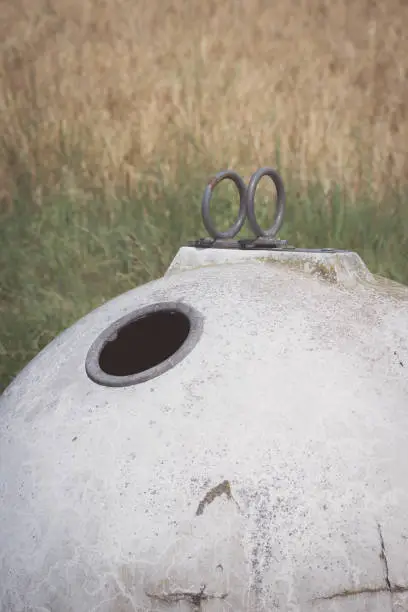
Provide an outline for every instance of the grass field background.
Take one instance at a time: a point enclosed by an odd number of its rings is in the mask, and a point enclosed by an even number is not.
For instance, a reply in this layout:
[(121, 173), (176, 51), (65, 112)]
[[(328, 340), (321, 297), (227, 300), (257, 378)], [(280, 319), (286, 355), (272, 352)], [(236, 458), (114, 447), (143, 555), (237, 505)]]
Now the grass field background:
[[(230, 166), (246, 178), (261, 165), (273, 165), (282, 173), (288, 192), (288, 213), (280, 236), (296, 246), (349, 248), (359, 252), (371, 270), (408, 284), (408, 37), (405, 26), (408, 21), (407, 0), (370, 1), (354, 0), (290, 0), (272, 3), (268, 0), (136, 0), (0, 0), (0, 269), (0, 390), (57, 333), (100, 303), (136, 285), (161, 275), (183, 241), (204, 235), (200, 217), (200, 201), (208, 176)], [(224, 183), (215, 197), (218, 222), (225, 225), (236, 209), (236, 197)], [(256, 205), (265, 224), (273, 218), (272, 190), (265, 179)]]

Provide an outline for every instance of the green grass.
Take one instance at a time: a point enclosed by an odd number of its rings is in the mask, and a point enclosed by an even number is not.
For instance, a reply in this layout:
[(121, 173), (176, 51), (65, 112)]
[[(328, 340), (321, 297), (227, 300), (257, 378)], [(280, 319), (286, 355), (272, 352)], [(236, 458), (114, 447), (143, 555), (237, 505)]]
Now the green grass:
[[(6, 386), (28, 361), (60, 332), (95, 307), (126, 290), (162, 275), (180, 246), (188, 240), (207, 235), (201, 223), (200, 208), (201, 198), (208, 176), (196, 171), (187, 179), (178, 176), (173, 187), (140, 185), (137, 195), (107, 199), (94, 192), (90, 198), (49, 197), (39, 205), (34, 204), (28, 194), (16, 198), (11, 213), (0, 215), (0, 390)], [(368, 194), (352, 205), (348, 204), (347, 194), (336, 188), (327, 196), (317, 184), (308, 186), (302, 197), (298, 196), (296, 185), (289, 182), (286, 218), (279, 236), (295, 246), (344, 248), (357, 251), (372, 271), (408, 284), (408, 198), (402, 193), (391, 193), (384, 202), (378, 202)], [(226, 226), (236, 210), (236, 200), (227, 184), (223, 183), (217, 189), (214, 202), (218, 212), (214, 216), (218, 224)], [(263, 202), (260, 195), (256, 200), (260, 220), (264, 226), (272, 219), (271, 203)]]

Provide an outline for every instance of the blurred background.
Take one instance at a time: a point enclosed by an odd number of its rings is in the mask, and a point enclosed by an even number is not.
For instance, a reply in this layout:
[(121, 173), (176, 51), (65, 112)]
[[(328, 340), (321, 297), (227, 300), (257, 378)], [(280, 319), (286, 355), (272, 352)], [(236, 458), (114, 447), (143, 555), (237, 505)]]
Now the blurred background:
[[(261, 165), (275, 166), (283, 176), (288, 194), (287, 215), (280, 236), (296, 246), (346, 248), (359, 252), (372, 271), (408, 283), (408, 0), (278, 0), (206, 0), (0, 0), (0, 390), (56, 334), (108, 298), (161, 275), (184, 241), (206, 235), (200, 217), (200, 200), (209, 176), (229, 166), (246, 178)], [(228, 226), (238, 204), (233, 188), (223, 182), (213, 199), (214, 216), (220, 226)], [(264, 178), (256, 203), (260, 218), (266, 225), (274, 215), (273, 188)]]

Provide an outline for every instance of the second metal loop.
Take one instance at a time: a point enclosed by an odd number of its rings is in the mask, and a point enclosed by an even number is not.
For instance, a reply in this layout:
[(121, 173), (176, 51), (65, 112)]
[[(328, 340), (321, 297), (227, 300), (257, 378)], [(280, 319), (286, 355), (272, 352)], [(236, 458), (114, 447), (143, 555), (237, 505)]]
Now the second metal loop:
[[(246, 193), (246, 209), (248, 220), (255, 235), (271, 238), (275, 237), (282, 225), (285, 209), (286, 197), (283, 182), (279, 174), (273, 168), (265, 167), (255, 172), (250, 179)], [(255, 211), (255, 197), (256, 189), (260, 181), (265, 176), (270, 177), (275, 186), (277, 195), (276, 200), (276, 208), (274, 221), (271, 227), (265, 230), (260, 227), (257, 221)]]
[[(220, 172), (210, 181), (205, 190), (202, 201), (202, 216), (204, 225), (212, 238), (217, 239), (229, 239), (233, 238), (238, 234), (247, 218), (252, 230), (256, 237), (260, 237), (271, 238), (275, 237), (282, 225), (285, 209), (286, 197), (283, 182), (279, 174), (272, 168), (268, 167), (264, 167), (255, 172), (251, 177), (247, 188), (241, 177), (235, 171), (229, 170)], [(238, 216), (236, 220), (232, 226), (223, 232), (217, 230), (212, 221), (210, 214), (210, 202), (214, 188), (224, 179), (229, 179), (233, 181), (239, 192), (240, 204)], [(255, 211), (255, 195), (257, 187), (260, 181), (264, 176), (270, 177), (276, 188), (277, 196), (276, 209), (274, 221), (271, 227), (265, 230), (261, 228), (257, 221)]]

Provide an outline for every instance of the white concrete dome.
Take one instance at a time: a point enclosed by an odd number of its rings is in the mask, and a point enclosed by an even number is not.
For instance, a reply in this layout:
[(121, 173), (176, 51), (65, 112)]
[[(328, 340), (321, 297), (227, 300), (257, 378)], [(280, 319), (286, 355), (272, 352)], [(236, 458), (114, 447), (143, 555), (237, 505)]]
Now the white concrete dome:
[(342, 252), (202, 250), (182, 247), (164, 278), (135, 289), (93, 311), (53, 341), (18, 376), (0, 398), (0, 612), (140, 612), (144, 611), (323, 612), (407, 612), (408, 608), (408, 288), (372, 276), (355, 253)]

